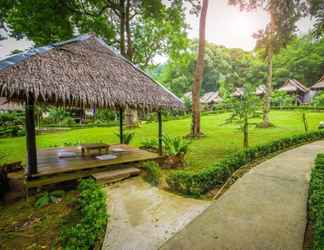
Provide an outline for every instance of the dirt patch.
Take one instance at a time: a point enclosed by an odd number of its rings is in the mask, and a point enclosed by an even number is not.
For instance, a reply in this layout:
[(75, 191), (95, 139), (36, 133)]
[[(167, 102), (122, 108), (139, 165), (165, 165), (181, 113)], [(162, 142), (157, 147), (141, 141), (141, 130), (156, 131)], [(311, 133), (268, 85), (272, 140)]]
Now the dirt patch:
[(311, 250), (312, 248), (313, 239), (314, 233), (312, 224), (311, 224), (309, 220), (306, 227), (304, 238), (304, 241), (303, 250)]
[(31, 197), (28, 202), (24, 199), (16, 201), (12, 201), (8, 204), (0, 204), (0, 235), (1, 249), (9, 250), (18, 249), (58, 249), (58, 237), (60, 224), (65, 216), (67, 216), (73, 209), (72, 203), (74, 204), (76, 197), (76, 192), (70, 191), (65, 194), (64, 199), (59, 201), (60, 202), (50, 204), (42, 208), (34, 208), (35, 197)]

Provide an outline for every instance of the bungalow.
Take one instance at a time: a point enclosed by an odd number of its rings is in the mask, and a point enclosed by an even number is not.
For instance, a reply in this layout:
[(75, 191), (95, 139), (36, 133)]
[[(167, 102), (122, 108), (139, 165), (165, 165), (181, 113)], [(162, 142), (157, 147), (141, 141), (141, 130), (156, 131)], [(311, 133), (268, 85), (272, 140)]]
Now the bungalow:
[(255, 92), (257, 96), (263, 97), (265, 95), (266, 91), (266, 85), (262, 84), (263, 85), (259, 85), (256, 89), (256, 92)]
[(219, 92), (218, 91), (216, 92), (208, 92), (203, 95), (200, 99), (200, 103), (204, 105), (211, 105), (219, 103), (223, 101), (223, 99), (219, 96)]
[(313, 86), (312, 85), (310, 89), (314, 91), (319, 91), (324, 90), (324, 74), (319, 81), (315, 84)]
[(244, 94), (244, 88), (242, 87), (238, 87), (240, 88), (236, 88), (232, 95), (234, 97), (242, 97)]
[(280, 89), (279, 87), (279, 91), (282, 91), (287, 93), (296, 97), (296, 103), (299, 104), (307, 103), (309, 100), (308, 96), (309, 92), (309, 89), (295, 79), (288, 79)]

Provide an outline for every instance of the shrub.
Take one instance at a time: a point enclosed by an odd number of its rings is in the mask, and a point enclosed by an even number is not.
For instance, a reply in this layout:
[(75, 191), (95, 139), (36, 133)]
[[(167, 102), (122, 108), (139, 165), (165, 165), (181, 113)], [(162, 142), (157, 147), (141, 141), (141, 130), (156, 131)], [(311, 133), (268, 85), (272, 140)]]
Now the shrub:
[(158, 164), (152, 161), (144, 163), (144, 168), (146, 172), (145, 179), (147, 181), (153, 185), (157, 186), (158, 185), (160, 184), (161, 173), (160, 168)]
[(312, 100), (311, 104), (316, 107), (323, 107), (324, 105), (324, 92), (319, 92), (321, 93), (316, 94)]
[(36, 201), (34, 206), (37, 208), (41, 208), (46, 206), (50, 203), (54, 203), (57, 202), (58, 199), (64, 196), (64, 191), (62, 190), (55, 190), (57, 191), (49, 192), (51, 193), (47, 192), (43, 193), (41, 196), (40, 195)]
[(168, 156), (172, 156), (181, 155), (179, 154), (185, 155), (187, 152), (189, 147), (190, 141), (183, 139), (179, 137), (172, 137), (164, 136), (163, 139), (163, 141), (165, 152)]
[(156, 139), (145, 139), (145, 140), (141, 142), (141, 147), (144, 149), (158, 149), (158, 140)]
[[(123, 135), (123, 143), (126, 144), (130, 144), (130, 143), (134, 137), (135, 135), (135, 133), (133, 132), (124, 132)], [(120, 138), (120, 134), (118, 133), (116, 133), (116, 135), (119, 139)]]
[(70, 226), (64, 225), (62, 226), (60, 234), (60, 239), (63, 249), (92, 249), (96, 242), (105, 232), (108, 217), (106, 207), (106, 197), (104, 192), (98, 184), (92, 179), (86, 179), (80, 181), (79, 190), (80, 194), (79, 201), (80, 222), (78, 224)]
[(324, 154), (319, 154), (316, 159), (315, 166), (312, 171), (309, 192), (309, 216), (314, 229), (313, 248), (311, 249), (318, 250), (324, 249)]
[(257, 159), (287, 148), (304, 143), (324, 138), (324, 131), (315, 131), (317, 132), (307, 133), (277, 140), (267, 144), (261, 145), (238, 152), (226, 157), (227, 158), (197, 172), (180, 170), (172, 173), (168, 176), (166, 180), (170, 188), (175, 191), (185, 194), (196, 195), (202, 194), (214, 187), (223, 185), (233, 172), (242, 166), (251, 162)]
[(295, 102), (295, 98), (286, 93), (287, 92), (281, 91), (275, 91), (272, 96), (271, 104), (274, 106), (280, 107), (282, 106), (293, 105)]

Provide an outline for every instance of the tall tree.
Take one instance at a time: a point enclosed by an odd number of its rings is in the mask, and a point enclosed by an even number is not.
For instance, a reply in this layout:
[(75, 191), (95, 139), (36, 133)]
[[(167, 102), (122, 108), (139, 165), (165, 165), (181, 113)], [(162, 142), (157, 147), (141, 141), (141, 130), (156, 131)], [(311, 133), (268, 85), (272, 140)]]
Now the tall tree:
[(264, 57), (267, 62), (268, 68), (266, 87), (266, 91), (263, 102), (263, 118), (262, 127), (268, 127), (271, 125), (269, 117), (272, 91), (272, 74), (273, 62), (272, 64), (273, 54), (278, 52), (281, 48), (286, 46), (288, 42), (293, 38), (296, 30), (296, 23), (306, 12), (306, 6), (305, 2), (298, 0), (284, 0), (286, 1), (278, 0), (229, 0), (229, 3), (235, 5), (240, 5), (241, 9), (245, 9), (249, 10), (258, 8), (262, 8), (269, 13), (270, 21), (265, 30), (259, 32), (255, 37), (258, 39), (257, 46), (264, 49)]
[(208, 6), (208, 0), (203, 0), (203, 2), (200, 16), (199, 31), (199, 43), (196, 67), (194, 75), (194, 80), (192, 88), (192, 126), (191, 135), (193, 138), (197, 138), (201, 136), (200, 119), (200, 94), (201, 86), (204, 70), (204, 57), (205, 53), (206, 35), (206, 21)]
[(323, 36), (324, 32), (324, 1), (322, 0), (308, 0), (309, 5), (310, 9), (310, 13), (315, 19), (315, 21), (313, 33), (316, 38)]

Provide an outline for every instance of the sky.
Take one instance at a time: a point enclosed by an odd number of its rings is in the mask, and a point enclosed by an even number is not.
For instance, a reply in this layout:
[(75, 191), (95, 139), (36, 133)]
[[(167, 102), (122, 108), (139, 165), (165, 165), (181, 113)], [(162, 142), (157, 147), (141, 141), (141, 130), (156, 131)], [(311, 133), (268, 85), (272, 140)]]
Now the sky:
[[(226, 0), (210, 0), (207, 16), (206, 38), (208, 42), (212, 42), (219, 45), (223, 45), (229, 48), (241, 48), (248, 51), (253, 49), (255, 45), (255, 39), (251, 36), (260, 29), (264, 29), (268, 21), (268, 15), (263, 10), (259, 10), (250, 12), (241, 12), (238, 7), (228, 5)], [(32, 43), (26, 40), (17, 41), (11, 38), (0, 42), (0, 58), (10, 54), (11, 51), (15, 49), (26, 49), (32, 46)], [(190, 38), (197, 38), (199, 33), (199, 21), (198, 17), (189, 14), (189, 11), (186, 15), (186, 20), (190, 27), (188, 34)], [(304, 18), (298, 22), (299, 34), (304, 34), (309, 32), (312, 26), (312, 21), (308, 18)]]

